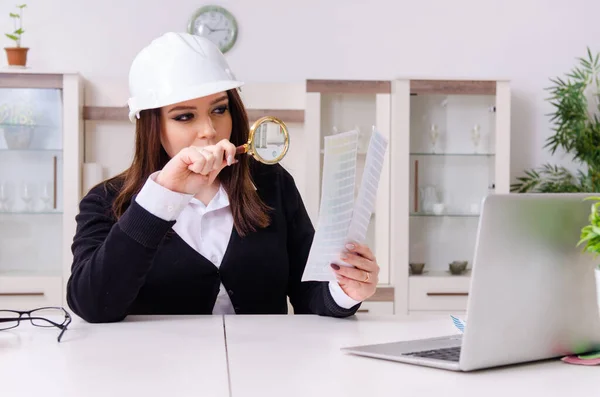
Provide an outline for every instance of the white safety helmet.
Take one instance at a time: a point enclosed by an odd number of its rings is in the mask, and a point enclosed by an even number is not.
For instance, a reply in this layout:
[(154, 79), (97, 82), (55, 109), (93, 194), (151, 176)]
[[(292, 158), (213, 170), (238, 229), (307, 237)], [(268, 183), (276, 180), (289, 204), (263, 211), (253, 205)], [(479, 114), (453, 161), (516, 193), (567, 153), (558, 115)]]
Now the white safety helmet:
[(244, 82), (237, 81), (232, 73), (224, 56), (215, 44), (203, 37), (185, 33), (177, 33), (169, 32), (154, 40), (139, 52), (132, 63), (129, 74), (129, 81), (130, 97), (128, 101), (129, 111), (129, 118), (133, 123), (141, 110), (156, 108), (241, 87)]

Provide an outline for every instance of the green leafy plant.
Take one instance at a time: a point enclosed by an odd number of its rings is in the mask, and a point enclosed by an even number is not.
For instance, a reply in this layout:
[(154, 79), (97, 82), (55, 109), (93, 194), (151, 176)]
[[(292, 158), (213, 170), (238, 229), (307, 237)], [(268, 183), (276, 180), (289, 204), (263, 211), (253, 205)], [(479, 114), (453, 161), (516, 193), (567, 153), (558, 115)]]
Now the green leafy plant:
[(10, 13), (10, 18), (14, 19), (13, 20), (14, 26), (14, 31), (11, 33), (6, 33), (7, 37), (12, 40), (16, 42), (16, 47), (21, 47), (21, 37), (24, 32), (23, 27), (23, 9), (27, 7), (26, 4), (22, 4), (15, 6), (19, 9), (18, 13)]
[(518, 182), (511, 185), (511, 192), (536, 192), (547, 193), (570, 192), (600, 192), (600, 121), (598, 115), (600, 108), (600, 54), (593, 55), (588, 47), (587, 52), (587, 59), (579, 58), (579, 65), (566, 75), (565, 79), (559, 77), (551, 80), (554, 85), (548, 88), (551, 95), (548, 99), (554, 108), (554, 112), (550, 114), (553, 127), (554, 134), (548, 138), (544, 147), (549, 148), (553, 155), (559, 147), (572, 156), (574, 161), (580, 164), (582, 169), (572, 173), (566, 167), (545, 164), (535, 169), (526, 170), (525, 175), (517, 178)]
[[(599, 212), (600, 202), (600, 197), (588, 197), (584, 200), (592, 200), (597, 201), (591, 205), (591, 212), (589, 216), (589, 224), (583, 227), (581, 231), (580, 239), (577, 246), (584, 244), (584, 252), (588, 252), (593, 254), (596, 258), (600, 253), (600, 216)], [(600, 270), (600, 265), (597, 266)]]

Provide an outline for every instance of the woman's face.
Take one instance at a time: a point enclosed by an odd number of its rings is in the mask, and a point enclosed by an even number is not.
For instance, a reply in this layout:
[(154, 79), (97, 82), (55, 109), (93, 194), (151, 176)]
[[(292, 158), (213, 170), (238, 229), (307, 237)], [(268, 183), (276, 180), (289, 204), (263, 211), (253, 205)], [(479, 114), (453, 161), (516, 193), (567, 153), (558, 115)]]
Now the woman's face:
[(202, 147), (215, 144), (223, 139), (230, 139), (232, 124), (232, 119), (229, 110), (228, 97), (226, 92), (215, 94), (163, 107), (161, 110), (162, 122), (161, 143), (170, 157), (172, 157), (184, 148), (191, 146)]

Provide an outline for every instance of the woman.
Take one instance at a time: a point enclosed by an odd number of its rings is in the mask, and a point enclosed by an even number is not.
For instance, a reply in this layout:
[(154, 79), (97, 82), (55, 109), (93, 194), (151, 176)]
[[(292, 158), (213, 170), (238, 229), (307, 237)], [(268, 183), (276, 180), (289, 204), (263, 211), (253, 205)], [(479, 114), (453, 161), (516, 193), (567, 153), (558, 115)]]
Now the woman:
[(375, 292), (379, 267), (368, 247), (357, 244), (341, 255), (355, 268), (332, 265), (339, 281), (335, 283), (300, 282), (315, 232), (291, 175), (279, 165), (264, 165), (245, 155), (235, 157), (235, 147), (247, 141), (249, 131), (247, 115), (237, 90), (242, 84), (234, 79), (221, 52), (208, 40), (193, 35), (169, 33), (157, 39), (139, 53), (132, 63), (129, 79), (131, 97), (129, 101), (130, 119), (136, 122), (136, 143), (133, 163), (125, 172), (91, 189), (81, 202), (72, 248), (74, 260), (67, 288), (67, 301), (73, 312), (89, 322), (118, 322), (130, 314), (287, 314), (287, 296), (296, 312), (341, 317), (354, 314), (362, 302)]

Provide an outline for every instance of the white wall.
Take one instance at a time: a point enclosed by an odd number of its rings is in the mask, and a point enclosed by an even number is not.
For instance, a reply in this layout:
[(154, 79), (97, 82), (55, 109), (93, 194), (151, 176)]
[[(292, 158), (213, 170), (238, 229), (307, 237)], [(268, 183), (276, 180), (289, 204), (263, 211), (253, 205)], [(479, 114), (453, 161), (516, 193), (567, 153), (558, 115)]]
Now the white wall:
[[(310, 78), (389, 79), (399, 76), (487, 78), (510, 78), (513, 82), (513, 136), (512, 147), (513, 175), (520, 174), (523, 168), (537, 165), (545, 161), (560, 161), (541, 148), (551, 131), (546, 114), (551, 111), (543, 88), (549, 85), (549, 78), (570, 71), (575, 57), (585, 55), (586, 45), (598, 51), (600, 3), (589, 0), (508, 0), (492, 2), (488, 0), (418, 0), (399, 2), (387, 0), (322, 0), (287, 1), (265, 0), (225, 0), (217, 2), (232, 10), (240, 25), (240, 35), (237, 46), (227, 55), (237, 78), (250, 82), (295, 82)], [(26, 9), (23, 44), (30, 47), (30, 66), (79, 71), (88, 81), (86, 99), (88, 105), (123, 106), (127, 99), (127, 76), (129, 64), (136, 52), (153, 38), (169, 30), (185, 30), (188, 18), (203, 2), (187, 0), (160, 1), (138, 0), (30, 0)], [(87, 124), (87, 161), (101, 161), (113, 174), (127, 165), (131, 151), (131, 125), (96, 125)], [(0, 5), (0, 27), (6, 32), (11, 28), (8, 16), (14, 2), (3, 1)], [(272, 54), (266, 57), (257, 55), (262, 51)]]

